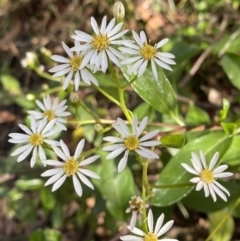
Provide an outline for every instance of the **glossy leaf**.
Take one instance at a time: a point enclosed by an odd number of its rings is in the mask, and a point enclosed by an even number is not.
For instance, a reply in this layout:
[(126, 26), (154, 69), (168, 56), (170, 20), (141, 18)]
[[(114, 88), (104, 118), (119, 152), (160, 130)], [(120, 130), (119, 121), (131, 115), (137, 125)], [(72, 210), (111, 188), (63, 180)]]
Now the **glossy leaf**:
[[(225, 134), (220, 132), (212, 133), (195, 139), (187, 144), (173, 157), (160, 174), (158, 179), (155, 185), (176, 185), (184, 183), (189, 183), (189, 180), (194, 176), (187, 172), (181, 165), (181, 163), (186, 163), (191, 165), (191, 152), (195, 152), (199, 153), (199, 150), (201, 150), (205, 153), (208, 164), (212, 157), (217, 151), (220, 152), (220, 158), (222, 157), (229, 147), (231, 143), (232, 138)], [(151, 204), (158, 206), (167, 206), (172, 204), (187, 196), (194, 187), (177, 187), (175, 188), (153, 189), (154, 196), (151, 200)]]
[(237, 126), (235, 123), (225, 122), (221, 122), (221, 125), (223, 129), (226, 134), (230, 134), (230, 135), (234, 134), (235, 131)]
[(20, 84), (19, 83), (18, 78), (17, 80), (14, 76), (7, 74), (3, 74), (0, 78), (2, 84), (4, 89), (10, 92), (11, 93), (17, 95), (15, 94), (20, 94), (21, 92)]
[[(170, 83), (163, 71), (160, 67), (157, 67), (158, 74), (158, 78), (159, 79), (155, 80), (151, 70), (151, 68), (147, 68), (144, 74), (139, 78), (132, 84), (133, 87), (140, 97), (152, 106), (158, 111), (165, 114), (178, 118), (178, 114), (177, 103), (174, 92)], [(128, 67), (123, 65), (122, 71), (127, 80), (130, 81), (134, 78), (136, 74), (128, 74)]]
[(230, 54), (226, 55), (224, 55), (220, 62), (221, 62), (221, 66), (223, 67), (224, 71), (227, 75), (230, 81), (236, 88), (240, 89), (240, 57), (236, 55)]
[[(210, 233), (214, 232), (213, 233), (211, 241), (231, 241), (232, 239), (233, 234), (235, 226), (234, 221), (231, 215), (232, 214), (227, 213), (230, 211), (227, 209), (226, 210), (222, 210), (217, 212), (211, 213), (208, 216), (211, 226)], [(220, 220), (224, 220), (220, 227), (219, 229), (219, 224)], [(216, 228), (216, 233), (215, 231)]]
[(161, 145), (163, 146), (175, 148), (180, 148), (184, 145), (186, 140), (185, 141), (185, 136), (180, 134), (176, 135), (169, 135), (162, 137), (160, 141), (161, 141)]
[(207, 197), (206, 198), (203, 190), (197, 191), (192, 191), (187, 197), (182, 200), (183, 204), (184, 204), (194, 210), (201, 212), (209, 213), (210, 212), (214, 212), (222, 209), (228, 206), (232, 202), (237, 200), (240, 196), (239, 190), (240, 188), (240, 184), (232, 182), (221, 182), (222, 185), (229, 191), (230, 195), (230, 197), (228, 197), (227, 202), (223, 200), (218, 196), (217, 195), (217, 200), (218, 201), (214, 202), (211, 196)]
[(210, 123), (210, 119), (208, 113), (204, 110), (194, 105), (190, 105), (190, 107), (187, 113), (186, 118), (186, 123), (192, 125), (204, 124), (208, 124)]
[[(126, 208), (131, 197), (134, 193), (134, 182), (133, 178), (132, 173), (127, 165), (123, 172), (117, 174), (117, 168), (113, 160), (106, 160), (107, 153), (103, 152), (99, 152), (101, 159), (101, 165), (97, 166), (92, 166), (92, 170), (100, 175), (101, 179), (100, 180), (92, 179), (92, 181), (98, 189), (106, 201), (106, 205), (108, 210), (115, 219), (124, 220)], [(119, 157), (117, 163), (119, 162)]]

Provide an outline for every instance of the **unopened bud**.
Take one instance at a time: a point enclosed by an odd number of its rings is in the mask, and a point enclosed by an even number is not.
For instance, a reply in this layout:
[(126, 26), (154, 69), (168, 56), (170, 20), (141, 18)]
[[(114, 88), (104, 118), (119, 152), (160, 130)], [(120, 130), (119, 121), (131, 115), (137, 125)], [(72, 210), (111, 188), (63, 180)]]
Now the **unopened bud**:
[(97, 132), (101, 132), (103, 130), (103, 126), (101, 124), (97, 123), (94, 125), (94, 130)]
[(30, 68), (30, 69), (34, 68), (37, 62), (37, 55), (35, 53), (31, 52), (27, 52), (24, 59), (21, 60), (21, 63), (22, 67), (26, 68)]
[(123, 21), (125, 14), (125, 9), (123, 4), (119, 1), (115, 2), (115, 3), (113, 7), (113, 16), (119, 21)]
[(79, 100), (79, 96), (76, 92), (72, 92), (70, 95), (70, 100), (73, 105), (74, 105), (78, 104)]

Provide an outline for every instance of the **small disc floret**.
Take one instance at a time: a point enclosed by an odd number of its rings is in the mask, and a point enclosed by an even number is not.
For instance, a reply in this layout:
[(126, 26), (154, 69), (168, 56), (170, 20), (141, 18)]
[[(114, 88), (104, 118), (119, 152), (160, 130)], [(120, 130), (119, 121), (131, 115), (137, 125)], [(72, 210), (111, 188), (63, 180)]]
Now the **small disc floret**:
[(212, 171), (208, 170), (210, 169), (206, 169), (201, 172), (200, 176), (203, 181), (203, 182), (208, 183), (212, 183), (214, 181), (214, 177)]
[(92, 48), (96, 50), (101, 51), (108, 49), (109, 45), (109, 38), (106, 36), (99, 34), (101, 35), (96, 35), (93, 37), (92, 44)]
[(74, 56), (70, 59), (69, 64), (73, 71), (78, 71), (82, 62), (83, 56), (76, 55)]
[(154, 234), (150, 232), (148, 232), (148, 234), (144, 237), (144, 241), (157, 241), (158, 240), (155, 234)]
[(139, 145), (139, 141), (137, 137), (133, 135), (131, 135), (127, 137), (124, 141), (126, 148), (127, 149), (132, 151), (133, 150), (137, 149)]
[(156, 51), (156, 49), (152, 46), (148, 44), (147, 45), (146, 41), (140, 49), (140, 52), (143, 58), (149, 60), (155, 57)]
[(47, 121), (50, 121), (55, 118), (55, 112), (51, 109), (44, 111), (43, 115), (45, 116), (43, 117), (47, 117)]
[(77, 161), (73, 159), (70, 159), (66, 161), (63, 166), (63, 169), (66, 175), (66, 176), (70, 176), (76, 174), (78, 170), (78, 163)]
[(32, 145), (36, 146), (40, 146), (39, 145), (43, 144), (43, 136), (42, 138), (41, 134), (37, 133), (33, 134), (32, 134), (29, 139), (29, 141)]

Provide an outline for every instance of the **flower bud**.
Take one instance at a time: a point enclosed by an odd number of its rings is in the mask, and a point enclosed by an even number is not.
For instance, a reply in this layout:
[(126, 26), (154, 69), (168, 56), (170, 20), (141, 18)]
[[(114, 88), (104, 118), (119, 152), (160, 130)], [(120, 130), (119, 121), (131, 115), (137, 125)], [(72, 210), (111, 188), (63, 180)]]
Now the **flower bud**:
[(124, 19), (125, 13), (125, 9), (123, 4), (119, 1), (115, 2), (115, 3), (113, 7), (113, 16), (119, 21), (123, 21)]
[(37, 64), (36, 65), (37, 61), (37, 55), (35, 53), (31, 52), (27, 52), (25, 55), (25, 58), (21, 60), (21, 63), (22, 67), (27, 68), (33, 69)]
[(76, 92), (72, 92), (70, 95), (70, 100), (72, 104), (73, 105), (77, 105), (79, 101), (79, 96)]
[(94, 130), (99, 133), (100, 132), (103, 130), (103, 126), (101, 124), (97, 123), (94, 125)]

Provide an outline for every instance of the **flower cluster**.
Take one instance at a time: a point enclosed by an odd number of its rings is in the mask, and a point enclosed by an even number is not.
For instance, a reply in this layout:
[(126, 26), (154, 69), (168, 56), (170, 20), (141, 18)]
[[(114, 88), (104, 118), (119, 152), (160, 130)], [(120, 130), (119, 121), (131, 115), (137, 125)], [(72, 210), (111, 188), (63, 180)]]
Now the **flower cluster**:
[[(135, 73), (135, 77), (139, 78), (143, 75), (147, 68), (151, 68), (153, 78), (157, 80), (159, 67), (172, 71), (170, 65), (175, 65), (174, 54), (162, 52), (159, 50), (170, 40), (166, 38), (153, 45), (144, 32), (137, 33), (132, 30), (133, 40), (126, 40), (124, 36), (129, 30), (122, 30), (123, 22), (117, 21), (124, 17), (125, 12), (122, 4), (117, 4), (114, 11), (117, 18), (112, 18), (108, 24), (106, 15), (102, 20), (100, 28), (95, 19), (91, 16), (92, 35), (78, 30), (72, 36), (75, 46), (71, 48), (62, 41), (62, 46), (68, 56), (52, 55), (51, 59), (60, 64), (48, 70), (56, 77), (64, 76), (61, 89), (66, 90), (73, 83), (74, 88), (77, 92), (82, 81), (88, 85), (99, 86), (98, 80), (94, 77), (94, 73), (98, 71), (105, 73), (108, 69), (112, 70), (112, 63), (119, 67), (128, 65), (128, 73)], [(101, 179), (99, 175), (85, 167), (96, 161), (100, 155), (94, 155), (85, 159), (83, 151), (86, 139), (80, 140), (72, 157), (68, 147), (63, 140), (55, 141), (61, 131), (67, 131), (67, 117), (71, 115), (67, 110), (66, 100), (60, 101), (58, 97), (53, 99), (48, 95), (42, 101), (36, 100), (36, 104), (40, 110), (29, 110), (30, 127), (20, 124), (19, 126), (24, 133), (11, 133), (9, 142), (22, 145), (10, 155), (18, 156), (17, 161), (21, 162), (32, 153), (29, 166), (34, 167), (38, 157), (44, 166), (48, 165), (53, 167), (40, 175), (49, 178), (44, 186), (53, 184), (52, 191), (59, 189), (68, 177), (72, 177), (73, 186), (78, 196), (83, 194), (82, 183), (92, 189), (95, 189), (89, 178)], [(161, 144), (158, 129), (149, 131), (148, 116), (144, 117), (141, 121), (129, 111), (129, 115), (124, 112), (128, 121), (118, 118), (112, 124), (111, 132), (115, 133), (111, 136), (104, 136), (103, 140), (110, 143), (104, 144), (103, 151), (110, 152), (105, 159), (114, 159), (120, 155), (122, 156), (118, 164), (118, 172), (122, 172), (127, 165), (130, 153), (134, 156), (137, 161), (144, 166), (151, 159), (159, 159), (159, 155), (154, 151), (155, 147)], [(210, 194), (215, 203), (218, 194), (225, 202), (230, 194), (227, 189), (215, 179), (232, 176), (231, 172), (224, 172), (229, 166), (221, 165), (214, 169), (218, 159), (219, 153), (215, 153), (208, 166), (206, 162), (204, 153), (200, 150), (200, 158), (196, 153), (192, 152), (191, 166), (182, 162), (183, 169), (197, 176), (189, 180), (195, 184), (197, 192), (203, 188), (207, 198)], [(120, 240), (133, 241), (155, 241), (159, 240), (178, 241), (174, 239), (165, 238), (158, 239), (170, 229), (173, 224), (172, 220), (163, 225), (164, 213), (159, 217), (154, 229), (153, 215), (152, 210), (148, 211), (147, 219), (142, 220), (147, 223), (145, 232), (135, 227), (138, 213), (146, 216), (147, 198), (143, 197), (133, 196), (129, 202), (129, 208), (125, 211), (133, 214), (128, 228), (134, 235), (120, 236)], [(80, 102), (78, 94), (71, 92), (70, 97), (73, 106), (77, 109)], [(46, 148), (52, 150), (57, 156), (58, 160), (48, 159), (45, 152)], [(28, 65), (33, 65), (35, 56), (29, 56)], [(149, 188), (151, 193), (151, 187), (145, 179), (144, 188)], [(101, 125), (98, 131), (100, 132), (105, 128)], [(120, 100), (120, 106), (125, 110), (121, 105), (125, 105)], [(70, 93), (70, 87), (66, 93)], [(117, 85), (121, 90), (122, 86)], [(100, 125), (101, 121), (95, 125)]]

